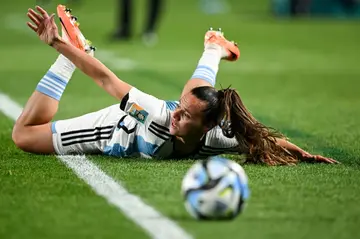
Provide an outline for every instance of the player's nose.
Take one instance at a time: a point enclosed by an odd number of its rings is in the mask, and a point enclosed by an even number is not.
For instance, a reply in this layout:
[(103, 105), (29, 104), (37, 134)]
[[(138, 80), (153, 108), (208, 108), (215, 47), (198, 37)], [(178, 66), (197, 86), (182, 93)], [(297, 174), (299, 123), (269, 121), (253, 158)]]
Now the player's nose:
[(180, 119), (180, 112), (177, 108), (173, 113), (173, 119), (175, 119), (177, 121), (181, 120)]

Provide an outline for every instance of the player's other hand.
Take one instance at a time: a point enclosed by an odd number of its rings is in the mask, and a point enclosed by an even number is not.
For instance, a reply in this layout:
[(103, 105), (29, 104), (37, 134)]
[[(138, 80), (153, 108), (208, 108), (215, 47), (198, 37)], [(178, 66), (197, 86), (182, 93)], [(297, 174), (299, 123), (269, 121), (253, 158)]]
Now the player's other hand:
[(54, 20), (55, 13), (50, 16), (48, 14), (44, 9), (38, 6), (36, 6), (36, 10), (40, 13), (38, 13), (34, 10), (30, 8), (28, 10), (27, 15), (31, 20), (33, 22), (27, 22), (27, 25), (35, 32), (36, 32), (40, 39), (44, 42), (49, 45), (52, 45), (56, 40), (61, 39), (59, 35), (57, 26)]
[(311, 162), (325, 163), (332, 164), (339, 164), (339, 162), (331, 158), (327, 158), (323, 156), (319, 155), (313, 155), (307, 152), (303, 152), (301, 156), (303, 160), (305, 160)]

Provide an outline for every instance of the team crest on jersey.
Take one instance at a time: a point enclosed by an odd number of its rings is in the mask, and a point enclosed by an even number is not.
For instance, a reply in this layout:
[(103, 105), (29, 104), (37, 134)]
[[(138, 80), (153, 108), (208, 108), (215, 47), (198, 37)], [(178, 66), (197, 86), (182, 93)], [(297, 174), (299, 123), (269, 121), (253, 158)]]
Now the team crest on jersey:
[(130, 115), (140, 122), (143, 123), (144, 123), (148, 115), (148, 114), (143, 108), (138, 105), (134, 103), (133, 103), (128, 112), (129, 114)]

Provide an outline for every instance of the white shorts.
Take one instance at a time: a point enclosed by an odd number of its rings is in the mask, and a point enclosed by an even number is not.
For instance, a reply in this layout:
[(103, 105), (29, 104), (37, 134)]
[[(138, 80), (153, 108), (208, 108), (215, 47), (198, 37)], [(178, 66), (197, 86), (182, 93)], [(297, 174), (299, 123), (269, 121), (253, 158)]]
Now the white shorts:
[(53, 141), (53, 145), (56, 153), (60, 155), (75, 154), (101, 154), (104, 148), (111, 139), (114, 130), (118, 122), (126, 113), (119, 108), (119, 104), (116, 104), (98, 111), (74, 118), (65, 120), (60, 120), (52, 123)]

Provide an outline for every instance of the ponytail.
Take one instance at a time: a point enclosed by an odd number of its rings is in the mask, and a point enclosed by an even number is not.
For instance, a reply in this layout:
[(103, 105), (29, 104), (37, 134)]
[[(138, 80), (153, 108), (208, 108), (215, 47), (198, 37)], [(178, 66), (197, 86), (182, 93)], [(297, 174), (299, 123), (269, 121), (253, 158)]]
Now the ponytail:
[(230, 137), (235, 137), (239, 144), (239, 152), (243, 154), (245, 149), (247, 156), (247, 161), (255, 163), (265, 163), (269, 165), (293, 165), (298, 162), (297, 158), (294, 156), (284, 148), (277, 144), (276, 138), (285, 138), (285, 136), (271, 128), (267, 127), (256, 120), (246, 108), (236, 90), (228, 88), (217, 91), (220, 102), (223, 107), (223, 118), (220, 124), (221, 127), (225, 136)]

